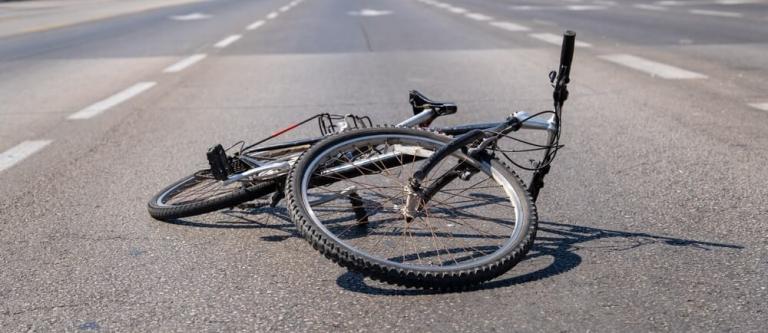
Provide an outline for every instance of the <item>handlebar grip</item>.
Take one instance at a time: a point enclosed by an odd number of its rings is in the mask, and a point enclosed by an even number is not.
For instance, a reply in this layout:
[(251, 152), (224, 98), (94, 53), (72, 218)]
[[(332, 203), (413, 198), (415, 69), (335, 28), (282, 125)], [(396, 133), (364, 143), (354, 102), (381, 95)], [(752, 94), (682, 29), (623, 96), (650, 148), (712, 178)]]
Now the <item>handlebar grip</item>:
[(569, 30), (564, 33), (563, 37), (563, 41), (561, 53), (560, 64), (560, 68), (559, 78), (567, 83), (569, 76), (571, 66), (574, 52), (575, 40), (576, 32)]

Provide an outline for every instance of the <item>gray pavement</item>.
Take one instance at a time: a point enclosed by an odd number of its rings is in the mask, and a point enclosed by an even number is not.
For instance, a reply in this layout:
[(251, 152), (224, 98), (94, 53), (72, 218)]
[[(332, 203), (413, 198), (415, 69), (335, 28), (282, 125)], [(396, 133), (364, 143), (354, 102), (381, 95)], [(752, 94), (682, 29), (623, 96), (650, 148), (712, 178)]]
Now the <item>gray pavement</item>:
[[(305, 0), (281, 12), (288, 0), (218, 0), (138, 11), (54, 29), (0, 38), (0, 154), (26, 142), (51, 142), (0, 173), (0, 331), (602, 331), (764, 331), (768, 294), (768, 167), (768, 112), (759, 106), (768, 102), (768, 4), (763, 1), (550, 1), (454, 0), (447, 2), (402, 0), (380, 1)], [(562, 149), (538, 203), (542, 228), (529, 258), (506, 274), (474, 291), (438, 294), (380, 284), (345, 271), (318, 254), (299, 237), (282, 207), (267, 213), (226, 211), (169, 223), (156, 222), (146, 214), (146, 201), (159, 189), (206, 163), (203, 154), (211, 144), (253, 139), (316, 112), (368, 113), (379, 123), (393, 123), (410, 113), (405, 96), (410, 88), (459, 103), (460, 112), (439, 121), (441, 125), (499, 120), (515, 110), (540, 110), (551, 106), (546, 73), (556, 65), (560, 50), (542, 34), (557, 34), (572, 28), (588, 46), (576, 48), (570, 98), (566, 106)], [(67, 117), (140, 82), (157, 84), (89, 119), (71, 120)], [(195, 53), (207, 56), (179, 72), (163, 73), (167, 67)], [(701, 75), (699, 79), (665, 79), (671, 67)], [(637, 71), (638, 61), (614, 62), (615, 55), (638, 57), (653, 64)], [(389, 13), (377, 16), (349, 15), (365, 9)], [(225, 47), (214, 46), (232, 34), (242, 36)], [(208, 17), (184, 21), (171, 18), (197, 13)], [(254, 30), (245, 29), (256, 21), (265, 22)]]

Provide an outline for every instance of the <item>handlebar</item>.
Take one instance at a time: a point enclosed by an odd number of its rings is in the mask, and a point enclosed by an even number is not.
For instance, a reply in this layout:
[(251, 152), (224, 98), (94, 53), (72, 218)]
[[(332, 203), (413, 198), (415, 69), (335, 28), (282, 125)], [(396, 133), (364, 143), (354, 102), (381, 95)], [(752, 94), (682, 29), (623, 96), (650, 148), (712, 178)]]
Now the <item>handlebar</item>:
[(569, 30), (564, 33), (562, 47), (561, 51), (560, 64), (558, 74), (558, 79), (557, 81), (558, 85), (567, 84), (569, 81), (570, 70), (573, 58), (576, 32)]

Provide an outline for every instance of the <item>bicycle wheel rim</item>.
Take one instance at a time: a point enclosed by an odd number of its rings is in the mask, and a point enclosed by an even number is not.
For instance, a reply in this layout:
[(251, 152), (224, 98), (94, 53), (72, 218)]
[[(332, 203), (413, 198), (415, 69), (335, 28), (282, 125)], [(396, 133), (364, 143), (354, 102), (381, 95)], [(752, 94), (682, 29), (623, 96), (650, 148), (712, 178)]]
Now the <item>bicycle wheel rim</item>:
[(242, 191), (246, 186), (241, 183), (234, 183), (226, 185), (222, 182), (215, 179), (211, 176), (209, 170), (201, 170), (187, 177), (166, 189), (159, 195), (155, 198), (154, 205), (160, 208), (168, 208), (194, 204), (200, 202), (214, 200)]
[[(311, 179), (323, 162), (330, 156), (342, 151), (344, 147), (362, 146), (386, 143), (390, 146), (411, 142), (413, 147), (421, 148), (432, 152), (445, 145), (445, 141), (420, 135), (410, 135), (401, 133), (364, 136), (337, 143), (316, 153), (308, 164), (298, 186), (301, 193), (300, 200), (308, 218), (325, 234), (335, 242), (368, 260), (387, 266), (400, 268), (412, 271), (427, 271), (431, 272), (464, 270), (489, 264), (499, 260), (519, 247), (526, 238), (528, 222), (523, 210), (519, 191), (515, 190), (509, 179), (500, 173), (497, 167), (488, 161), (473, 160), (461, 152), (452, 155), (458, 160), (462, 160), (476, 165), (478, 170), (498, 185), (510, 206), (514, 217), (511, 221), (514, 226), (510, 232), (507, 226), (503, 238), (504, 242), (495, 246), (491, 252), (482, 251), (480, 256), (467, 253), (467, 249), (479, 250), (478, 247), (466, 246), (455, 248), (435, 243), (433, 252), (420, 251), (438, 259), (425, 264), (419, 256), (419, 248), (414, 248), (419, 264), (411, 263), (413, 255), (402, 254), (400, 259), (394, 256), (361, 249), (360, 242), (354, 242), (335, 231), (331, 223), (325, 223), (319, 216), (310, 199), (312, 195)], [(421, 232), (428, 229), (436, 239), (435, 226), (427, 225)], [(408, 230), (410, 226), (403, 226), (406, 236), (414, 236)], [(446, 256), (451, 256), (450, 261), (439, 258), (441, 253)], [(509, 210), (502, 218), (509, 223)], [(464, 253), (465, 257), (457, 258), (455, 253)], [(389, 213), (396, 216), (396, 204), (394, 211), (390, 208)], [(422, 218), (421, 222), (425, 225), (431, 223)], [(498, 218), (487, 218), (486, 221), (500, 220)], [(378, 225), (369, 221), (367, 227)], [(425, 206), (423, 211), (428, 212), (429, 208)], [(440, 219), (457, 221), (443, 217)], [(410, 169), (411, 173), (416, 169)]]

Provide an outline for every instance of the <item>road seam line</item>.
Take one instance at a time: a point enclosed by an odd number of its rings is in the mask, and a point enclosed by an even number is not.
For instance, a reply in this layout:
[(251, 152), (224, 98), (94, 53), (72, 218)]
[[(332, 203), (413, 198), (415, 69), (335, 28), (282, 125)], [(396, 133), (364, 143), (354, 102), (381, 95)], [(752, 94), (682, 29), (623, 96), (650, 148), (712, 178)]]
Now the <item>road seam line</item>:
[(531, 31), (528, 27), (510, 22), (504, 21), (492, 21), (494, 22), (489, 22), (489, 25), (502, 29), (509, 31), (516, 32), (527, 31)]
[[(528, 35), (531, 37), (551, 44), (562, 46), (563, 39), (562, 35), (558, 35), (550, 33), (533, 33)], [(592, 47), (592, 44), (577, 40), (574, 45), (577, 47), (581, 47), (588, 48)]]
[(221, 40), (214, 45), (214, 47), (219, 48), (224, 48), (230, 45), (238, 40), (242, 37), (242, 35), (236, 34), (237, 35), (232, 35), (225, 38)]
[(690, 71), (684, 69), (635, 56), (627, 54), (611, 54), (609, 55), (601, 55), (599, 58), (621, 65), (656, 76), (667, 79), (703, 79), (708, 77), (706, 75)]
[(107, 110), (136, 96), (156, 85), (156, 82), (140, 82), (124, 90), (105, 99), (91, 105), (71, 115), (66, 119), (75, 120), (79, 120), (88, 119), (100, 114)]
[(265, 21), (261, 20), (254, 22), (248, 26), (247, 25), (246, 30), (254, 30), (260, 27), (265, 24)]
[(197, 54), (190, 56), (181, 60), (174, 64), (168, 67), (163, 70), (164, 73), (174, 73), (179, 72), (191, 66), (207, 57), (207, 54)]
[(29, 141), (24, 141), (0, 154), (0, 172), (10, 168), (21, 161), (37, 152), (53, 142), (52, 140), (27, 140)]

